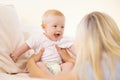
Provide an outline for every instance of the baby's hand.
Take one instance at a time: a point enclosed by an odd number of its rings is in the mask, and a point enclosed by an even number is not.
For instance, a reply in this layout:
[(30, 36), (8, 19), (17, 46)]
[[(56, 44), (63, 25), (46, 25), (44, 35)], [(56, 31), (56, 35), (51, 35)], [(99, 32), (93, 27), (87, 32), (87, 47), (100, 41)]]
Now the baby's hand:
[(18, 59), (19, 58), (15, 55), (13, 54), (15, 53), (10, 53), (10, 56), (12, 60), (16, 63)]

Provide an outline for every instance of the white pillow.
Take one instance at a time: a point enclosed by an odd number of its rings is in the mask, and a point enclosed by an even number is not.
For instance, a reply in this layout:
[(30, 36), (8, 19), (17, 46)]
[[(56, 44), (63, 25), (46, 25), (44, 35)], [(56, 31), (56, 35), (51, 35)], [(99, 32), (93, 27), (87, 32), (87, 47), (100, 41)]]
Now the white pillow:
[(14, 63), (10, 57), (9, 56), (10, 53), (21, 45), (24, 41), (24, 37), (22, 31), (20, 29), (20, 24), (17, 14), (13, 5), (4, 5), (0, 4), (0, 72), (12, 73), (16, 73), (21, 72), (21, 70), (25, 67), (25, 63), (27, 59), (26, 59), (24, 55), (20, 57), (20, 58), (17, 63)]

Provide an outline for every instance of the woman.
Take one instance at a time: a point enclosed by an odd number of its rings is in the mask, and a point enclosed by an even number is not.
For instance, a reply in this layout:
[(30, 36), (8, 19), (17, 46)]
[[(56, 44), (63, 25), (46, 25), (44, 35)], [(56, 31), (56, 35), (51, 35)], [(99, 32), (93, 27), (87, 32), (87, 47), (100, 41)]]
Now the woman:
[[(120, 72), (120, 32), (114, 20), (108, 15), (104, 13), (100, 12), (93, 12), (88, 14), (87, 14), (81, 21), (78, 26), (77, 30), (76, 39), (75, 39), (76, 41), (75, 46), (76, 44), (77, 56), (75, 66), (71, 73), (66, 74), (66, 75), (61, 73), (61, 75), (55, 76), (53, 77), (57, 80), (59, 80), (59, 78), (65, 78), (65, 76), (71, 77), (72, 79), (73, 80), (80, 80), (78, 79), (85, 80), (120, 80), (120, 76), (119, 78)], [(63, 48), (61, 51), (61, 49), (57, 47), (57, 49), (60, 54), (61, 55), (67, 53)], [(32, 69), (35, 69), (31, 67), (30, 72), (31, 73), (33, 72)], [(50, 77), (46, 75), (45, 77), (50, 78)], [(32, 62), (35, 64), (35, 61)], [(66, 79), (64, 80), (68, 80), (70, 79)], [(29, 60), (28, 65), (30, 62)], [(43, 72), (40, 73), (43, 74)], [(31, 63), (30, 65), (32, 65)], [(37, 75), (39, 75), (38, 73)], [(73, 75), (74, 74), (76, 75)]]

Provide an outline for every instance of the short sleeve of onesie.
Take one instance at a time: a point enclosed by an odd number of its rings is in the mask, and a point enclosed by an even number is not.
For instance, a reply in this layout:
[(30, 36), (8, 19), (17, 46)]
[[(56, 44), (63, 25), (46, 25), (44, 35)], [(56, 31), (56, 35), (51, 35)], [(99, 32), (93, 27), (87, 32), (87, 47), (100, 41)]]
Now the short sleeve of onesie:
[(58, 46), (62, 48), (68, 48), (74, 44), (74, 40), (72, 38), (68, 37), (64, 37), (64, 38), (59, 41), (61, 42), (58, 42)]
[(37, 36), (32, 36), (29, 38), (28, 39), (27, 41), (26, 39), (26, 44), (32, 49), (36, 51), (38, 51), (38, 48), (40, 48), (41, 41), (39, 40), (41, 40), (41, 36), (35, 35)]

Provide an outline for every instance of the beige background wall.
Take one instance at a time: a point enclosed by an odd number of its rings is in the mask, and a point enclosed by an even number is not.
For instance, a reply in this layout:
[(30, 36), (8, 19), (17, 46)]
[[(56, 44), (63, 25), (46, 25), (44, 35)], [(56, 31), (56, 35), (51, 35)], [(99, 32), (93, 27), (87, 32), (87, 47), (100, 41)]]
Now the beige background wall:
[(31, 33), (35, 33), (39, 32), (39, 28), (41, 24), (41, 18), (43, 13), (48, 9), (57, 9), (64, 13), (66, 17), (66, 24), (65, 35), (71, 36), (74, 37), (76, 28), (78, 23), (84, 15), (90, 12), (95, 11), (101, 11), (106, 13), (113, 17), (113, 18), (117, 23), (120, 28), (120, 0), (0, 0), (0, 4), (11, 4), (15, 6), (16, 10), (21, 21), (23, 31), (27, 31)]

